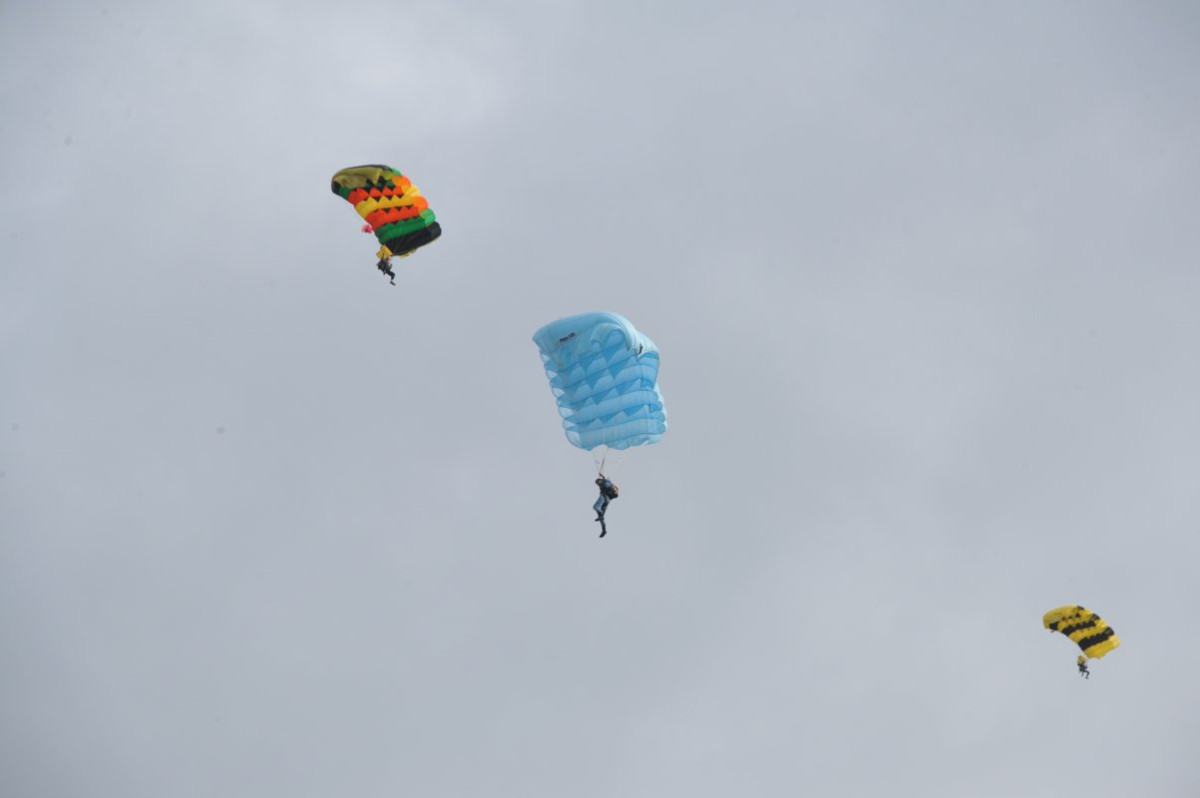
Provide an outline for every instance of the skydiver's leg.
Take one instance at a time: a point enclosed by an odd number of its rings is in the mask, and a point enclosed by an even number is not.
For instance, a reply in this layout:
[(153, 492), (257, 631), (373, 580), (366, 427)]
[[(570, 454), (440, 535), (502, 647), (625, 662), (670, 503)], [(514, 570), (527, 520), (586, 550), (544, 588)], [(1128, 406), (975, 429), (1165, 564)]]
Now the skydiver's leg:
[(385, 275), (389, 276), (391, 284), (394, 285), (395, 274), (390, 265), (389, 261), (382, 259), (377, 264), (377, 268)]
[(601, 494), (593, 505), (593, 508), (597, 515), (596, 521), (602, 521), (609, 501), (607, 497)]
[(599, 536), (601, 539), (607, 534), (606, 523), (602, 517), (596, 520), (600, 521), (602, 530)]

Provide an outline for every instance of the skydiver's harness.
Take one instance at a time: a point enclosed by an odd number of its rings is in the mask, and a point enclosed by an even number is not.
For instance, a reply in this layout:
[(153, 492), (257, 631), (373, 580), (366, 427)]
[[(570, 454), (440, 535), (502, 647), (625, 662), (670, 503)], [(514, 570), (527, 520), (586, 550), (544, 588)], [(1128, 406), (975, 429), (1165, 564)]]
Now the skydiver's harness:
[[(607, 450), (598, 465), (598, 478), (603, 481), (600, 484), (600, 491), (603, 496), (610, 500), (618, 498), (619, 494), (619, 487), (605, 476), (604, 477), (603, 470), (607, 457)], [(573, 337), (576, 333), (572, 333), (569, 337)]]

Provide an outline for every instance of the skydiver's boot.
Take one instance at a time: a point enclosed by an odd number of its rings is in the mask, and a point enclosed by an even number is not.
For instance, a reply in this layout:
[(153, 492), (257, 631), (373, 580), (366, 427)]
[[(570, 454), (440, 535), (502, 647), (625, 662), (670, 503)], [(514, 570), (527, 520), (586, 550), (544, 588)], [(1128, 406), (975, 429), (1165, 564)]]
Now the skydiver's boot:
[(601, 523), (601, 528), (602, 530), (599, 536), (601, 539), (605, 536), (607, 532), (606, 525), (603, 519), (598, 519)]

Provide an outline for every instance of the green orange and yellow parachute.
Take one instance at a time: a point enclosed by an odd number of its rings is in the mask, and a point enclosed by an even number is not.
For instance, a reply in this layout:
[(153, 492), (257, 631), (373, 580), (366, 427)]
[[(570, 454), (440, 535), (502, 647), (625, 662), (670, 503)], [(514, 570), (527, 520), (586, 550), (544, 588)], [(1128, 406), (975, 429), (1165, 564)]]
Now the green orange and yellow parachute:
[(395, 279), (390, 267), (390, 257), (405, 257), (441, 236), (441, 228), (427, 200), (409, 179), (398, 171), (385, 165), (363, 165), (340, 170), (333, 176), (331, 186), (334, 193), (351, 203), (366, 223), (363, 231), (374, 232), (380, 244), (377, 268)]
[(1051, 610), (1043, 615), (1043, 627), (1051, 631), (1061, 633), (1077, 644), (1087, 658), (1100, 658), (1120, 646), (1120, 640), (1108, 623), (1093, 612), (1081, 606), (1075, 605), (1068, 605)]

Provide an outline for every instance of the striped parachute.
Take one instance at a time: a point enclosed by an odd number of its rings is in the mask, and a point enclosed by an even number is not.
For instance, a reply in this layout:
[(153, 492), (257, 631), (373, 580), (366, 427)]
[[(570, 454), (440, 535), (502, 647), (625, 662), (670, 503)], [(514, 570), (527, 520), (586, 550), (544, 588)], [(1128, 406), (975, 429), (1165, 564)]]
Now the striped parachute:
[(1100, 658), (1120, 645), (1120, 641), (1109, 624), (1093, 612), (1081, 606), (1068, 605), (1046, 612), (1043, 618), (1043, 627), (1053, 632), (1062, 633), (1077, 644), (1087, 658)]
[(381, 246), (377, 254), (380, 269), (384, 270), (392, 256), (405, 257), (417, 249), (434, 241), (441, 235), (441, 229), (426, 199), (409, 179), (396, 170), (384, 165), (365, 165), (342, 169), (332, 177), (332, 191), (352, 204), (367, 224), (364, 230), (374, 232)]
[(657, 443), (665, 433), (667, 425), (665, 404), (657, 383), (659, 357), (656, 345), (623, 317), (614, 313), (594, 312), (564, 318), (543, 327), (533, 334), (560, 413), (567, 438), (575, 446), (589, 451), (602, 446), (617, 450)]

